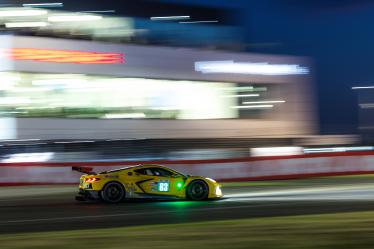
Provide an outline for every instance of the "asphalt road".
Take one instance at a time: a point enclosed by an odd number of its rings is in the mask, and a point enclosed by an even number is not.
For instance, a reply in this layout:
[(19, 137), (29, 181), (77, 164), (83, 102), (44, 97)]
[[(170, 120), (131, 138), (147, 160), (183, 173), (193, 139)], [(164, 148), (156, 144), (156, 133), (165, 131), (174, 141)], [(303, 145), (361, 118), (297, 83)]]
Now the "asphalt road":
[(290, 188), (284, 186), (280, 188), (242, 187), (230, 187), (224, 188), (225, 198), (221, 200), (200, 202), (180, 201), (133, 201), (115, 205), (96, 202), (81, 203), (74, 201), (75, 189), (70, 187), (61, 187), (62, 191), (57, 191), (59, 187), (54, 187), (54, 195), (45, 195), (46, 189), (38, 192), (28, 188), (18, 189), (10, 188), (0, 189), (0, 233), (34, 232), (43, 231), (83, 229), (141, 225), (216, 220), (293, 215), (330, 213), (352, 211), (374, 210), (374, 183), (366, 183), (330, 185), (326, 186), (298, 186)]

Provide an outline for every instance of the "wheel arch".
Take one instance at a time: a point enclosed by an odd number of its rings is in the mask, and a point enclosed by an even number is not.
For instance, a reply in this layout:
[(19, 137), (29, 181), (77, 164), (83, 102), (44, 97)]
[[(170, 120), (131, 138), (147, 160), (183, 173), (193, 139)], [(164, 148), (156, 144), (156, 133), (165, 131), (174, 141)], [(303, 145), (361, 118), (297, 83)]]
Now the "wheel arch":
[(187, 189), (188, 187), (189, 186), (193, 183), (197, 181), (201, 181), (205, 183), (207, 185), (208, 189), (209, 190), (210, 190), (210, 186), (209, 182), (204, 179), (198, 178), (196, 179), (191, 179), (187, 184), (185, 188)]
[(126, 199), (127, 193), (126, 189), (124, 185), (124, 184), (116, 180), (113, 180), (106, 182), (103, 186), (101, 190), (100, 190), (98, 194), (100, 199), (101, 200), (107, 202), (109, 201), (105, 200), (104, 193), (105, 188), (110, 184), (114, 184), (113, 183), (117, 184), (121, 187), (123, 191), (123, 194), (122, 201), (125, 197)]
[(209, 183), (209, 182), (202, 178), (199, 178), (195, 179), (191, 179), (190, 183), (189, 181), (185, 188), (186, 196), (188, 198), (190, 198), (189, 195), (188, 191), (190, 186), (192, 186), (190, 185), (196, 182), (202, 182), (206, 185), (207, 189), (207, 195), (206, 199), (208, 199), (211, 191), (211, 187)]
[(102, 191), (108, 184), (113, 183), (117, 183), (121, 185), (126, 192), (126, 186), (121, 182), (117, 180), (111, 180), (107, 182), (102, 186), (102, 187), (100, 191)]

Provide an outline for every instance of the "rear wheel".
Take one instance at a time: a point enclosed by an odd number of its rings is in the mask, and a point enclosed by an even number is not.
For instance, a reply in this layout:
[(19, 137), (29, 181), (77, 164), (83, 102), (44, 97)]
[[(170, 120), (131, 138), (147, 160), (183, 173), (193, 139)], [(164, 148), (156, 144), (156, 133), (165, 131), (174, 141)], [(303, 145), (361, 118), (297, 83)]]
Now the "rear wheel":
[(188, 199), (195, 200), (205, 200), (208, 198), (209, 192), (209, 188), (207, 184), (204, 181), (200, 180), (195, 180), (188, 185), (186, 194)]
[(121, 183), (115, 182), (111, 182), (107, 184), (106, 184), (101, 192), (101, 197), (105, 202), (112, 203), (117, 203), (121, 202), (124, 198), (126, 193), (124, 188)]

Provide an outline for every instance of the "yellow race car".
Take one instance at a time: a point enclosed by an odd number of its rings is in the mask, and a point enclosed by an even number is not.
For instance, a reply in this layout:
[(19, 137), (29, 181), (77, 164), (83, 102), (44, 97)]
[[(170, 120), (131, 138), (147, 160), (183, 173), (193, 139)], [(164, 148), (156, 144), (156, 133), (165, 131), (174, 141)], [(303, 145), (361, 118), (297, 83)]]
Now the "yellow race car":
[(102, 172), (98, 174), (94, 173), (91, 168), (81, 167), (74, 167), (71, 169), (87, 174), (80, 176), (79, 193), (75, 199), (80, 201), (89, 200), (102, 200), (111, 203), (117, 203), (126, 199), (137, 198), (154, 198), (159, 199), (172, 198), (176, 198), (194, 200), (202, 200), (219, 198), (223, 196), (220, 185), (213, 179), (197, 176), (193, 176), (185, 175), (166, 167), (159, 165), (144, 165), (133, 166), (109, 171)]

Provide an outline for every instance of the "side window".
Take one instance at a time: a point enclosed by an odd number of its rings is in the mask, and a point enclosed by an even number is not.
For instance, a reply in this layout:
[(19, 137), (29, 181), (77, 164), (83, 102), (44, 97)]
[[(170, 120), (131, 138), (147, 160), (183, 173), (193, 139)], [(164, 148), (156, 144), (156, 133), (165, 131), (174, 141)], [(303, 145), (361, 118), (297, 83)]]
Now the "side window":
[(145, 175), (145, 170), (143, 169), (138, 169), (133, 171), (136, 172), (138, 174)]
[(143, 175), (147, 175), (152, 176), (154, 175), (151, 169), (147, 168), (143, 168), (141, 169), (133, 170), (137, 173)]
[(151, 176), (154, 175), (151, 169), (145, 169), (146, 176), (147, 175)]
[(153, 168), (152, 171), (153, 169), (153, 174), (157, 176), (169, 177), (173, 175), (173, 173), (172, 172), (165, 169), (159, 168)]

